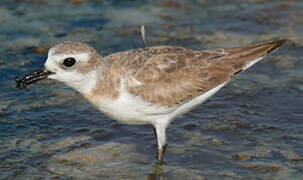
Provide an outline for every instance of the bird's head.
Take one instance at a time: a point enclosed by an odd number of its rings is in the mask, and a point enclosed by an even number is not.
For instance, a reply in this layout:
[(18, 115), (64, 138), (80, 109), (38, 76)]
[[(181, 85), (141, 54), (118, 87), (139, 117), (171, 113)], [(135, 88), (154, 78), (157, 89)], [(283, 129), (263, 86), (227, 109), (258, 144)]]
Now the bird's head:
[(76, 89), (81, 93), (86, 93), (91, 90), (95, 86), (98, 72), (98, 68), (103, 62), (101, 58), (95, 49), (83, 43), (77, 42), (65, 41), (54, 46), (50, 48), (47, 59), (43, 67), (27, 75), (21, 79), (16, 77), (17, 87), (20, 88), (24, 88), (28, 85), (39, 80), (48, 79), (52, 79), (57, 80), (66, 84)]

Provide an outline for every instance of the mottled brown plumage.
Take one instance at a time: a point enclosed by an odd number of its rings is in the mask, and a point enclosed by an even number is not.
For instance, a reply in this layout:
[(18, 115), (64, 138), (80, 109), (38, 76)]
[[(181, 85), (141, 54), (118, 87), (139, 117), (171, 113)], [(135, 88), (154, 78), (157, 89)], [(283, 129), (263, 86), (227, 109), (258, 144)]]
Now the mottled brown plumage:
[(53, 55), (64, 54), (69, 54), (85, 52), (96, 53), (96, 51), (95, 49), (91, 47), (86, 44), (79, 42), (69, 41), (65, 41), (60, 43), (59, 43), (54, 46), (50, 49), (54, 50), (52, 51)]
[(128, 92), (132, 94), (140, 97), (144, 100), (151, 103), (170, 107), (179, 105), (213, 88), (222, 83), (227, 81), (236, 74), (242, 71), (245, 65), (256, 58), (263, 57), (281, 45), (284, 40), (244, 47), (213, 50), (199, 51), (187, 49), (181, 47), (165, 46), (148, 47), (141, 49), (136, 49), (112, 54), (104, 58), (106, 62), (106, 67), (101, 78), (104, 78), (94, 91), (97, 92), (103, 91), (105, 96), (115, 98), (119, 96), (121, 78), (126, 81)]

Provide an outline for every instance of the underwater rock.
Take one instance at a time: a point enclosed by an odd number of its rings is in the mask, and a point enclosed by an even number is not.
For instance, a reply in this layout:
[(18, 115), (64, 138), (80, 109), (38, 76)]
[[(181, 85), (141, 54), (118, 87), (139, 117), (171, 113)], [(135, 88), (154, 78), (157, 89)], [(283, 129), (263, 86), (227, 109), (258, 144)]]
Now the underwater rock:
[(89, 178), (112, 177), (109, 179), (119, 179), (135, 177), (142, 177), (142, 172), (136, 172), (133, 167), (143, 163), (147, 163), (146, 158), (136, 151), (136, 146), (132, 144), (125, 144), (114, 142), (110, 142), (112, 143), (108, 143), (87, 149), (85, 148), (78, 149), (73, 151), (56, 155), (52, 157), (50, 161), (48, 166), (48, 170), (56, 174), (74, 178), (78, 179), (85, 178)]

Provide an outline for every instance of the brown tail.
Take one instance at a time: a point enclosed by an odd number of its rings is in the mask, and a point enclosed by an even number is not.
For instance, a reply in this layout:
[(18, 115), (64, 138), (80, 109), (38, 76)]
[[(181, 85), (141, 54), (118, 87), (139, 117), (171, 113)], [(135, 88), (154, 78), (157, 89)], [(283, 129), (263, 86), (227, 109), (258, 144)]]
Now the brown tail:
[(263, 54), (259, 57), (264, 56), (272, 52), (281, 46), (286, 40), (287, 39), (283, 39), (283, 40), (274, 41), (263, 43), (247, 46), (243, 47), (227, 48), (226, 47), (225, 51), (230, 53), (237, 54), (242, 52), (246, 52), (248, 54)]
[(278, 48), (287, 40), (284, 39), (282, 40), (274, 41), (270, 42), (253, 45), (243, 47), (229, 48), (224, 49), (224, 50), (227, 54), (226, 56), (222, 57), (222, 59), (221, 63), (226, 64), (221, 66), (227, 66), (231, 66), (233, 70), (234, 74), (234, 75), (250, 67), (259, 61), (264, 57)]
[(267, 54), (264, 54), (264, 56), (272, 52), (281, 46), (282, 46), (282, 45), (286, 40), (287, 39), (282, 39), (282, 40), (267, 42), (268, 43), (263, 43), (250, 46), (246, 47), (249, 49), (254, 50), (252, 49), (263, 51), (265, 51), (263, 52)]
[(275, 41), (274, 41), (262, 44), (259, 45), (267, 45), (271, 48), (269, 50), (268, 48), (267, 54), (271, 53), (272, 52), (278, 48), (285, 42), (286, 42), (286, 39), (281, 40)]

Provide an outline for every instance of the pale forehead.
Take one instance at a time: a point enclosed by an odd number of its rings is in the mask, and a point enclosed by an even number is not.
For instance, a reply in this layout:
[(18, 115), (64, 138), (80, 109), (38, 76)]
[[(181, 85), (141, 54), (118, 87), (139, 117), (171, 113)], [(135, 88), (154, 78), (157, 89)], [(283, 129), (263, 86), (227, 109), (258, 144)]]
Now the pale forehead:
[(93, 53), (94, 51), (95, 50), (91, 47), (83, 43), (79, 42), (66, 41), (61, 43), (60, 43), (52, 47), (49, 52), (49, 55), (53, 55), (68, 54), (74, 54), (89, 53)]

